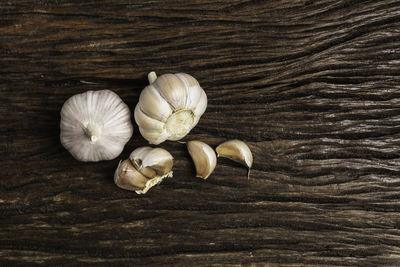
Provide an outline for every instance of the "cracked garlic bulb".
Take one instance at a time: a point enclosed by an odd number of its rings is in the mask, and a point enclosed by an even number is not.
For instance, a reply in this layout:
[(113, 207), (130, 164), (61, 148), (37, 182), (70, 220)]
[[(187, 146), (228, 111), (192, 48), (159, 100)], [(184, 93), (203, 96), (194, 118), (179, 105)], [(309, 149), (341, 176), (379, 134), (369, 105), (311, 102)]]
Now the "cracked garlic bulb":
[(156, 73), (152, 72), (148, 75), (150, 85), (144, 88), (140, 95), (139, 102), (136, 107), (134, 113), (135, 120), (143, 137), (151, 144), (159, 144), (167, 140), (179, 140), (186, 136), (197, 123), (207, 107), (207, 97), (204, 91), (200, 86), (197, 80), (190, 75), (184, 73), (168, 74), (164, 74), (157, 78)]
[(117, 94), (109, 90), (102, 90), (98, 91), (90, 91), (70, 97), (64, 104), (61, 111), (60, 134), (60, 140), (62, 144), (72, 155), (76, 159), (82, 161), (93, 161), (110, 160), (116, 158), (122, 151), (125, 145), (129, 140), (133, 133), (133, 126), (131, 122), (131, 113), (128, 107)]
[(141, 147), (134, 150), (128, 159), (120, 162), (114, 174), (114, 182), (119, 187), (126, 190), (134, 191), (138, 194), (145, 194), (149, 189), (158, 184), (165, 178), (174, 176), (172, 170), (174, 157), (166, 150), (161, 148)]

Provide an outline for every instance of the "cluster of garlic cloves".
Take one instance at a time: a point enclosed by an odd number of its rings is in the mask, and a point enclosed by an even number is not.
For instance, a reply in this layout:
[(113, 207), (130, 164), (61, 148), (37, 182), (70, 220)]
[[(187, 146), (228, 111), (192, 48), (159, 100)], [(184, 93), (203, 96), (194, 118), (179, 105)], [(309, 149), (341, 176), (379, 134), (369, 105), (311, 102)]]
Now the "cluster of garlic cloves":
[(207, 106), (207, 97), (204, 91), (200, 86), (197, 80), (190, 75), (184, 73), (166, 74), (157, 77), (155, 73), (151, 72), (148, 76), (150, 84), (144, 88), (140, 95), (139, 102), (135, 108), (134, 115), (136, 123), (138, 124), (141, 135), (151, 144), (159, 144), (167, 140), (177, 141), (186, 136), (192, 128), (196, 126)]
[(212, 148), (207, 144), (203, 142), (195, 140), (187, 142), (187, 148), (190, 155), (194, 163), (196, 170), (196, 177), (200, 178), (207, 179), (215, 169), (217, 161), (217, 157), (224, 157), (230, 159), (247, 167), (248, 169), (248, 173), (247, 177), (249, 178), (250, 173), (250, 169), (252, 166), (253, 161), (253, 157), (250, 149), (247, 144), (240, 140), (234, 139), (236, 140), (229, 140), (218, 145), (216, 149), (217, 156)]
[(161, 148), (141, 147), (134, 150), (130, 155), (129, 159), (120, 162), (114, 174), (114, 181), (117, 186), (123, 189), (134, 191), (139, 194), (144, 194), (153, 186), (160, 183), (165, 177), (172, 177), (173, 157), (167, 150)]

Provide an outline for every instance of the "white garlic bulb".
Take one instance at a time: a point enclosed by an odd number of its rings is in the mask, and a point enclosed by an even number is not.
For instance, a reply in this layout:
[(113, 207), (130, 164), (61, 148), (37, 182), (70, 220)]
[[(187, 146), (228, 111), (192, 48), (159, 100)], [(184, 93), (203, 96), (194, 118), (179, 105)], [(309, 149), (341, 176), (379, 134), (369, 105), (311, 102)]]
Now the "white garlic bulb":
[(109, 90), (101, 90), (99, 91), (90, 91), (70, 97), (64, 104), (61, 111), (60, 134), (60, 139), (62, 144), (77, 160), (84, 161), (93, 161), (110, 160), (116, 158), (122, 151), (125, 145), (129, 140), (133, 133), (133, 126), (131, 122), (131, 114), (128, 107), (117, 94)]
[(156, 73), (152, 72), (148, 75), (150, 85), (144, 88), (140, 95), (139, 102), (136, 107), (134, 113), (135, 120), (143, 137), (152, 144), (159, 144), (167, 140), (179, 140), (186, 136), (197, 123), (207, 107), (207, 96), (195, 78), (190, 75), (184, 73), (170, 74), (164, 74), (157, 78)]
[(173, 156), (166, 150), (161, 148), (141, 147), (134, 150), (128, 159), (119, 163), (114, 175), (114, 181), (117, 186), (123, 189), (134, 191), (138, 194), (144, 194), (153, 186), (160, 183), (165, 177), (172, 177), (173, 172), (171, 170), (173, 166)]

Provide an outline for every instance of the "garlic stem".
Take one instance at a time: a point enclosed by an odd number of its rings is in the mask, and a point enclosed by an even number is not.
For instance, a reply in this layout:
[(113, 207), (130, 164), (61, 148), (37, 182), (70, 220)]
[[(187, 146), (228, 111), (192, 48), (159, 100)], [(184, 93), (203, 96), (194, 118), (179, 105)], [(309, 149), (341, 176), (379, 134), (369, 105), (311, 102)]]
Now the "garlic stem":
[(157, 78), (157, 76), (155, 72), (153, 71), (149, 73), (148, 76), (149, 84), (155, 83), (154, 82)]
[(91, 135), (90, 138), (91, 142), (96, 142), (98, 139), (99, 138), (95, 135)]
[(84, 128), (84, 131), (85, 135), (89, 138), (91, 142), (96, 142), (99, 138), (100, 129), (99, 128), (97, 125), (94, 125), (90, 123)]

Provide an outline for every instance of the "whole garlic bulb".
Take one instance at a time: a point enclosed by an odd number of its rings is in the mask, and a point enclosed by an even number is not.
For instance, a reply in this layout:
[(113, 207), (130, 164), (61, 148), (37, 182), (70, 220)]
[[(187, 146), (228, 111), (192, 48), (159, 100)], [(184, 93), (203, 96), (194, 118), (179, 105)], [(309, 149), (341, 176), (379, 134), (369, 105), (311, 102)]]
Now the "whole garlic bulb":
[(170, 74), (164, 74), (157, 78), (156, 73), (152, 72), (148, 75), (150, 85), (144, 88), (140, 95), (139, 102), (136, 107), (134, 113), (135, 120), (143, 137), (151, 144), (159, 144), (167, 140), (179, 140), (186, 136), (197, 123), (207, 107), (207, 97), (204, 91), (200, 86), (197, 80), (190, 75), (184, 73)]
[(117, 94), (109, 90), (101, 90), (99, 91), (90, 91), (70, 97), (64, 104), (61, 111), (60, 134), (60, 139), (62, 144), (77, 160), (84, 161), (93, 161), (110, 160), (116, 158), (122, 151), (125, 145), (129, 140), (133, 133), (133, 126), (131, 122), (131, 114), (128, 107)]

